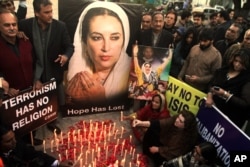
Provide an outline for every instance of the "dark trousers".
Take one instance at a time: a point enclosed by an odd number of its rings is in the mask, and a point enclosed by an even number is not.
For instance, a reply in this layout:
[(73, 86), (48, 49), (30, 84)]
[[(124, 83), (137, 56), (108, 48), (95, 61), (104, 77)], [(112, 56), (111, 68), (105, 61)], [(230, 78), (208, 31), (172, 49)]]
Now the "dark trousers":
[(153, 160), (155, 167), (159, 167), (163, 162), (164, 161), (166, 161), (167, 160), (158, 153), (154, 153), (154, 154), (150, 152), (149, 148), (153, 146), (158, 146), (156, 147), (163, 146), (159, 139), (160, 139), (160, 133), (159, 129), (154, 129), (150, 127), (146, 132), (144, 137), (143, 140), (143, 153)]

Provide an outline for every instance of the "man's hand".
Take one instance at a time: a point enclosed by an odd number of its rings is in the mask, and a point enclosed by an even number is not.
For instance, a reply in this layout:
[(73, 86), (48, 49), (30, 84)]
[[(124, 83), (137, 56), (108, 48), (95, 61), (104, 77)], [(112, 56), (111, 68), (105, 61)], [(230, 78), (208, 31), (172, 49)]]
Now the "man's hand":
[(158, 153), (159, 151), (159, 147), (153, 146), (149, 148), (150, 152), (154, 154), (154, 153)]
[(18, 95), (20, 91), (18, 89), (10, 88), (9, 87), (8, 94), (9, 96), (14, 97), (12, 96), (17, 96)]
[(35, 82), (33, 86), (33, 90), (40, 90), (43, 86), (42, 82), (38, 80), (36, 81)]
[(29, 40), (29, 39), (24, 32), (20, 31), (18, 32), (17, 33), (17, 37), (21, 39), (24, 39), (25, 41)]
[(61, 66), (61, 67), (65, 65), (65, 64), (68, 60), (68, 57), (64, 55), (59, 55), (58, 58), (53, 62), (59, 62)]

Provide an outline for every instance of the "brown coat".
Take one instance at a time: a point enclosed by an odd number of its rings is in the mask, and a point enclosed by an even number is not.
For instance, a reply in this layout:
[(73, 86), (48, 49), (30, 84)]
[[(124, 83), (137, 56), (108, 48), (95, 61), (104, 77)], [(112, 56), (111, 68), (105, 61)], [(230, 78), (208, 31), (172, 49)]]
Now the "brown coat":
[(197, 139), (198, 133), (197, 129), (180, 129), (174, 126), (174, 122), (175, 122), (177, 116), (174, 116), (168, 119), (163, 119), (159, 121), (161, 130), (160, 133), (160, 142), (164, 145), (159, 147), (159, 152), (162, 157), (166, 158), (166, 160), (170, 160), (181, 155), (183, 155), (187, 153), (192, 150), (197, 143)]

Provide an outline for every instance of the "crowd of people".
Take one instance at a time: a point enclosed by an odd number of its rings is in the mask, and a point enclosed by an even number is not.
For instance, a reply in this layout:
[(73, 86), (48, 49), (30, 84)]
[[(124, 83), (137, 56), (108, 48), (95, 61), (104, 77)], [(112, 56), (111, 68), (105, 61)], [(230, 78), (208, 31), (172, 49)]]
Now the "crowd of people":
[[(245, 122), (249, 119), (250, 103), (249, 99), (250, 95), (247, 90), (250, 84), (250, 70), (249, 65), (250, 61), (249, 32), (248, 21), (244, 19), (243, 15), (234, 11), (232, 8), (227, 11), (222, 10), (217, 13), (212, 13), (207, 24), (204, 24), (205, 19), (205, 15), (199, 12), (193, 13), (189, 11), (184, 11), (180, 14), (180, 18), (177, 20), (178, 14), (174, 11), (169, 11), (164, 14), (158, 11), (150, 13), (143, 13), (142, 18), (140, 31), (137, 39), (139, 45), (145, 45), (153, 47), (168, 47), (169, 43), (173, 43), (173, 54), (170, 72), (170, 75), (207, 94), (205, 105), (207, 107), (217, 106), (237, 127), (242, 128)], [(186, 119), (179, 115), (175, 117), (167, 118), (160, 117), (161, 113), (158, 111), (158, 118), (157, 120), (151, 115), (146, 114), (147, 118), (139, 116), (141, 112), (150, 109), (152, 115), (156, 112), (153, 108), (154, 98), (150, 105), (136, 111), (136, 113), (125, 117), (133, 120), (135, 135), (139, 126), (147, 127), (140, 139), (143, 144), (143, 152), (151, 158), (156, 166), (216, 166), (215, 162), (217, 157), (215, 148), (210, 142), (200, 143), (200, 145), (208, 148), (208, 153), (204, 153), (203, 160), (198, 160), (197, 151), (198, 144), (196, 142), (187, 144), (190, 148), (185, 151), (184, 147), (178, 150), (184, 152), (178, 154), (169, 148), (180, 146), (184, 143), (177, 140), (181, 135), (181, 131), (177, 129), (180, 136), (175, 137), (175, 144), (171, 143), (171, 137), (178, 134), (175, 132), (160, 132), (169, 129), (162, 125), (164, 121), (181, 122)], [(179, 128), (178, 123), (174, 123), (174, 128)], [(171, 134), (167, 139), (163, 139), (167, 134)], [(191, 134), (197, 132), (194, 127)], [(151, 20), (151, 27), (149, 26)]]
[[(73, 42), (64, 22), (53, 19), (52, 2), (48, 0), (33, 0), (34, 18), (24, 19), (27, 12), (26, 0), (21, 0), (17, 12), (14, 5), (13, 0), (0, 0), (0, 45), (1, 49), (0, 58), (0, 106), (5, 95), (13, 98), (26, 88), (31, 87), (35, 90), (41, 89), (44, 83), (55, 77), (57, 84), (57, 93), (59, 109), (65, 105), (64, 71), (68, 70), (66, 93), (73, 100), (79, 102), (97, 102), (104, 101), (122, 92), (128, 91), (128, 80), (130, 68), (129, 63), (134, 61), (136, 74), (141, 77), (141, 86), (153, 87), (157, 90), (160, 74), (171, 60), (170, 75), (207, 94), (205, 105), (209, 107), (214, 105), (222, 111), (240, 129), (249, 117), (250, 105), (250, 40), (250, 28), (243, 16), (230, 10), (212, 14), (208, 24), (204, 24), (205, 17), (203, 13), (192, 13), (188, 11), (183, 11), (178, 20), (178, 14), (172, 10), (165, 13), (158, 11), (150, 13), (143, 13), (141, 17), (141, 27), (138, 31), (131, 56), (126, 51), (130, 39), (129, 22), (128, 16), (120, 6), (114, 3), (102, 2), (94, 2), (83, 10), (79, 20)], [(184, 110), (174, 116), (170, 117), (164, 92), (156, 91), (149, 103), (140, 105), (140, 109), (133, 114), (124, 118), (130, 119), (135, 133), (139, 133), (138, 138), (143, 144), (143, 153), (153, 160), (155, 166), (215, 166), (215, 161), (217, 156), (215, 147), (210, 142), (202, 142), (198, 134), (196, 119), (194, 114), (189, 111)], [(59, 163), (56, 159), (17, 142), (14, 133), (5, 126), (0, 125), (0, 156), (5, 166), (15, 166), (24, 164), (41, 162), (40, 166), (72, 166), (70, 163)], [(151, 47), (157, 47), (169, 49), (167, 59), (158, 63)], [(61, 130), (57, 122), (53, 122), (47, 124), (48, 129), (59, 134)], [(145, 46), (143, 64), (137, 57), (139, 44)], [(151, 71), (152, 60), (159, 64), (157, 71)], [(36, 139), (34, 145), (43, 144), (40, 139)], [(22, 139), (26, 142), (30, 143), (26, 135)], [(27, 150), (27, 154), (21, 150)], [(70, 68), (66, 68), (68, 63)]]

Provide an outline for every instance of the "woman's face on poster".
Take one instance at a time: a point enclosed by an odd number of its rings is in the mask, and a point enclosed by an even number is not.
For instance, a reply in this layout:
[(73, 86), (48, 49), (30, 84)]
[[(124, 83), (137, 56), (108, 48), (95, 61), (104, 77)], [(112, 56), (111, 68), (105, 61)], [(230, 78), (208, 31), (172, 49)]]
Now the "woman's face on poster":
[(151, 71), (151, 65), (147, 63), (145, 64), (144, 65), (146, 75), (147, 73), (148, 75)]
[(90, 24), (89, 32), (87, 38), (87, 49), (88, 55), (92, 61), (94, 65), (96, 70), (111, 69), (115, 64), (118, 60), (122, 50), (124, 38), (122, 26), (119, 20), (116, 18), (112, 16), (106, 15), (102, 15), (100, 16), (96, 16), (91, 19)]

